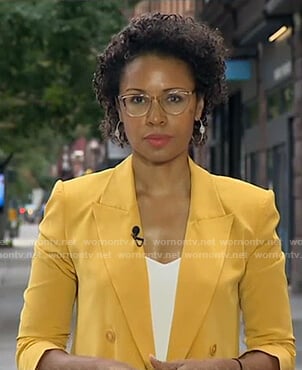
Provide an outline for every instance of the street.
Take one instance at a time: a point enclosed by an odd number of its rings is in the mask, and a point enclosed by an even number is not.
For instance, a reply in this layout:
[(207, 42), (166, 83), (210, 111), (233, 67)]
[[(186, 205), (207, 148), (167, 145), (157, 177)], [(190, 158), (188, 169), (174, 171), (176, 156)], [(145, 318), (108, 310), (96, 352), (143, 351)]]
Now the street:
[[(21, 227), (20, 237), (14, 240), (14, 248), (1, 248), (0, 251), (0, 370), (16, 370), (15, 359), (15, 339), (18, 327), (19, 315), (23, 302), (23, 292), (27, 283), (29, 274), (33, 243), (37, 235), (37, 225), (27, 224)], [(295, 333), (297, 340), (297, 365), (296, 370), (302, 370), (302, 295), (291, 295), (291, 301)]]
[(37, 225), (27, 224), (21, 226), (20, 237), (14, 240), (15, 248), (1, 248), (0, 251), (0, 370), (16, 370), (15, 359), (15, 340), (18, 326), (19, 316), (23, 303), (23, 292), (27, 284), (30, 268), (30, 263), (33, 247), (33, 242), (37, 235)]

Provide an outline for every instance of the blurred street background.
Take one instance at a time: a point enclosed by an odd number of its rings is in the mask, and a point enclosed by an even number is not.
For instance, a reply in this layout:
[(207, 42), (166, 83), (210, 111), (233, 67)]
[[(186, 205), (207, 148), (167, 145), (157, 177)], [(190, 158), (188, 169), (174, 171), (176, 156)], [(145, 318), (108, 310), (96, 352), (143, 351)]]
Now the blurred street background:
[(49, 194), (56, 180), (82, 176), (114, 166), (130, 153), (130, 148), (120, 148), (105, 140), (98, 128), (104, 113), (97, 104), (91, 86), (97, 56), (113, 35), (121, 29), (133, 15), (157, 11), (187, 15), (220, 30), (232, 55), (225, 65), (229, 92), (229, 100), (215, 109), (209, 120), (207, 143), (202, 149), (192, 146), (189, 152), (195, 161), (213, 173), (239, 178), (274, 191), (281, 218), (278, 229), (286, 259), (286, 271), (289, 287), (298, 352), (297, 370), (302, 370), (302, 1), (294, 0), (37, 0), (0, 0), (0, 370), (17, 369), (14, 363), (15, 339), (23, 294), (27, 282), (33, 245)]

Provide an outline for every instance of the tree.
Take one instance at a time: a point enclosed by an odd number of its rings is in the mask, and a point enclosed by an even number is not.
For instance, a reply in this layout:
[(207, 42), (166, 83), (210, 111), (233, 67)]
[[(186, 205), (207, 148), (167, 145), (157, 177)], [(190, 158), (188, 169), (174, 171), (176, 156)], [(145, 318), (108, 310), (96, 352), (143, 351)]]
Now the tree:
[(89, 124), (95, 130), (100, 114), (91, 89), (91, 83), (97, 53), (106, 45), (112, 34), (117, 32), (125, 22), (121, 9), (124, 2), (120, 0), (111, 1), (47, 0), (40, 1), (30, 0), (24, 1), (17, 0), (13, 2), (9, 0), (0, 2), (0, 73), (1, 77), (0, 84), (0, 129), (2, 126), (1, 147), (20, 150), (16, 137), (30, 137), (33, 133), (37, 133), (46, 125), (51, 127), (55, 133), (70, 134), (75, 126), (79, 123)]
[[(37, 183), (45, 182), (46, 170), (55, 159), (60, 144), (72, 138), (75, 127), (80, 124), (89, 126), (90, 135), (99, 135), (98, 126), (102, 113), (96, 102), (91, 85), (97, 55), (108, 42), (113, 34), (119, 31), (126, 22), (125, 15), (125, 6), (130, 3), (124, 0), (13, 0), (0, 0), (0, 157), (5, 157), (10, 153), (16, 153), (12, 162), (17, 172), (16, 181), (21, 181), (26, 170), (30, 171), (33, 181)], [(24, 184), (15, 184), (17, 189), (27, 188)], [(131, 6), (136, 1), (131, 0)]]

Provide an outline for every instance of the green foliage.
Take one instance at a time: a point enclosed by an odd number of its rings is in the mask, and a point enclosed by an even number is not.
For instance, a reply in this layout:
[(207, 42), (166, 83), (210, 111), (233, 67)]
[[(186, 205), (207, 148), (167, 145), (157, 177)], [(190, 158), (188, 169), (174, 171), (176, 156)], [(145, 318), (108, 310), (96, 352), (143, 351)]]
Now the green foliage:
[[(90, 136), (99, 136), (98, 125), (102, 113), (95, 100), (91, 85), (95, 64), (96, 56), (108, 42), (113, 34), (119, 31), (126, 22), (124, 15), (126, 11), (125, 4), (131, 4), (123, 0), (0, 0), (0, 152), (17, 152), (17, 166), (30, 168), (37, 182), (45, 180), (45, 172), (54, 156), (49, 153), (53, 152), (56, 156), (57, 144), (73, 137), (74, 130), (79, 124), (88, 126)], [(34, 155), (28, 155), (30, 150)]]
[(1, 96), (0, 107), (0, 123), (10, 126), (10, 131), (3, 133), (4, 139), (1, 143), (2, 146), (14, 147), (16, 136), (29, 136), (29, 128), (31, 133), (38, 131), (47, 123), (56, 133), (69, 134), (79, 122), (90, 125), (95, 128), (99, 119), (100, 111), (96, 103), (91, 87), (91, 82), (95, 64), (95, 56), (108, 42), (112, 34), (117, 32), (125, 22), (121, 9), (123, 0), (109, 1), (51, 0), (36, 1), (32, 0), (6, 0), (0, 2), (0, 92)]

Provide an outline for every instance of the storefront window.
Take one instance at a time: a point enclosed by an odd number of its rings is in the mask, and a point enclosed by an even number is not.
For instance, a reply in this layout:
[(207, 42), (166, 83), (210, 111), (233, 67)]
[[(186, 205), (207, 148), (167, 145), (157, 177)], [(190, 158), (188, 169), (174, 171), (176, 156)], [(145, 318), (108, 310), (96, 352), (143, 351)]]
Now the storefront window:
[(294, 85), (291, 84), (275, 89), (267, 94), (267, 119), (270, 120), (274, 119), (278, 117), (282, 114), (291, 111), (293, 104), (293, 100), (294, 94), (293, 90), (293, 86)]
[(293, 107), (294, 95), (294, 89), (292, 84), (288, 85), (290, 86), (285, 87), (282, 91), (282, 96), (284, 107), (284, 112), (291, 111)]

